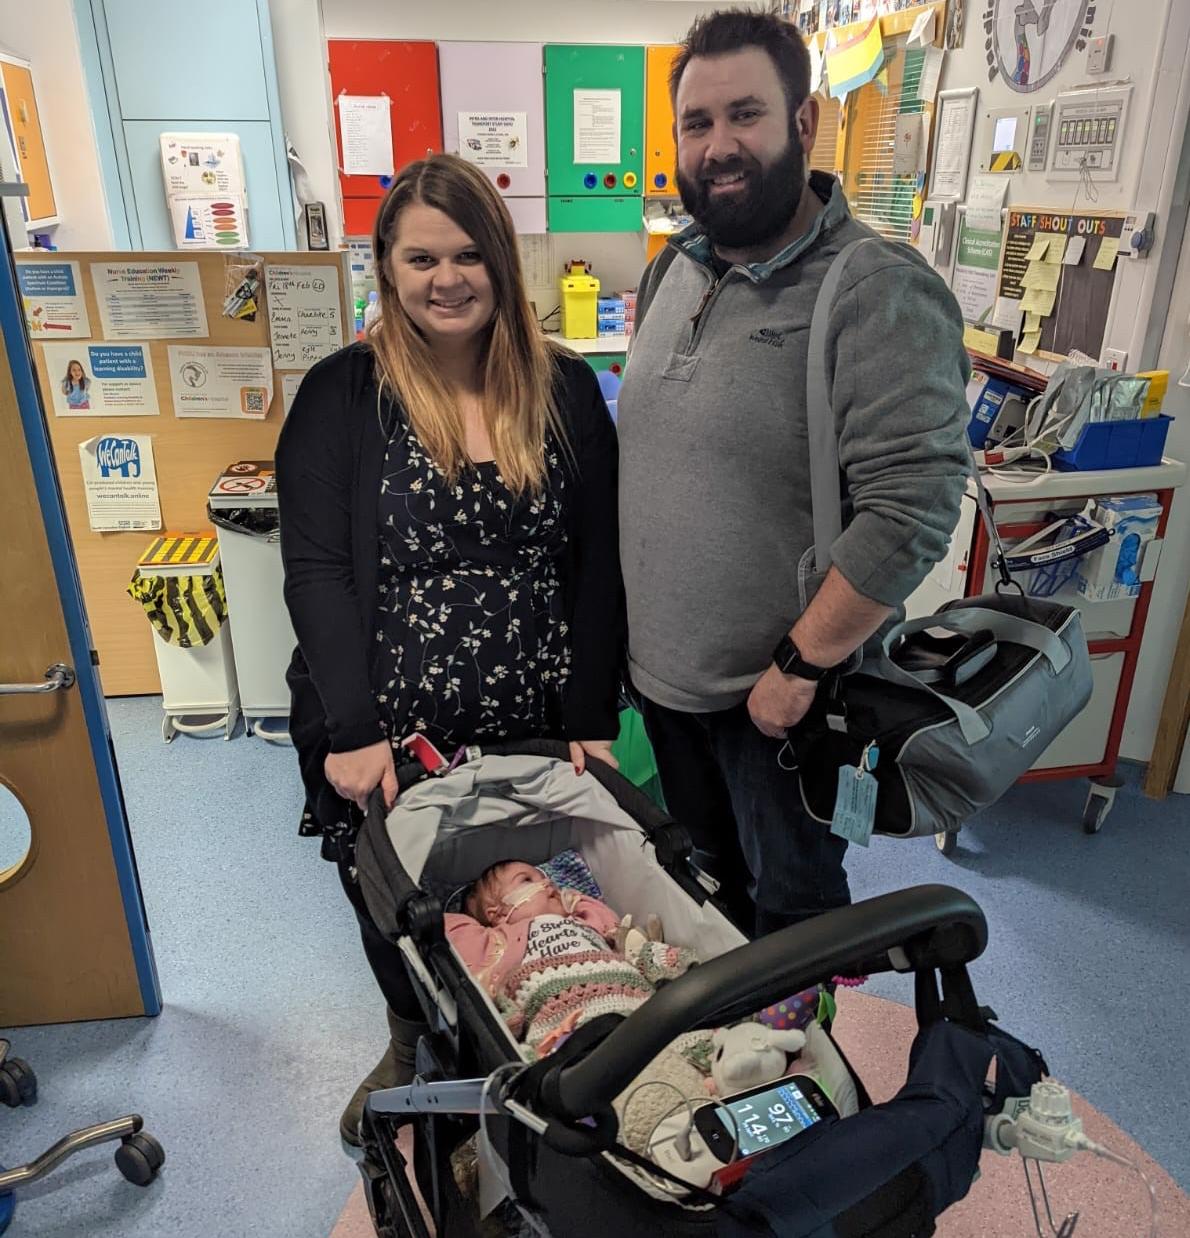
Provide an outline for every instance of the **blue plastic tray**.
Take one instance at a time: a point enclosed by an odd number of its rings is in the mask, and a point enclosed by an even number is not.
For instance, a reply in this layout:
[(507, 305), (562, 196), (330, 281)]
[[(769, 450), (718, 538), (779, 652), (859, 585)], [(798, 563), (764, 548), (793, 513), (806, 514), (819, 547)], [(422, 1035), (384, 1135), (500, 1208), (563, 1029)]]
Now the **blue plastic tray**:
[(1157, 417), (1127, 421), (1093, 423), (1085, 426), (1073, 448), (1060, 450), (1051, 457), (1055, 466), (1065, 471), (1078, 471), (1143, 467), (1160, 464), (1168, 431), (1173, 418), (1160, 413)]

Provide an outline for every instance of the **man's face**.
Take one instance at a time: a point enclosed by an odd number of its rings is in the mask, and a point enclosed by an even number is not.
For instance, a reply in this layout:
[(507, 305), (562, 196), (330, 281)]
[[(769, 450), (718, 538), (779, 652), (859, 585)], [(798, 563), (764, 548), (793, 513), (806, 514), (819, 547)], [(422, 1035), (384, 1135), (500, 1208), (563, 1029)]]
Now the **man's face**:
[(799, 136), (790, 132), (788, 102), (773, 60), (763, 49), (751, 47), (722, 55), (692, 58), (683, 72), (675, 100), (678, 185), (683, 204), (715, 244), (728, 248), (745, 248), (761, 244), (779, 234), (793, 217), (805, 186), (805, 157)]

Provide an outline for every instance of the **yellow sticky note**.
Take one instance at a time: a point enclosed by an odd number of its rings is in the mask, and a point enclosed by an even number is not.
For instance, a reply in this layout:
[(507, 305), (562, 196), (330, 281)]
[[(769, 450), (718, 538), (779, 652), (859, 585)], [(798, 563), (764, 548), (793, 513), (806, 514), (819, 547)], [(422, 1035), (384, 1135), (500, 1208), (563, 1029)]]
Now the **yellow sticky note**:
[(1055, 291), (1058, 287), (1061, 271), (1060, 266), (1053, 265), (1048, 261), (1036, 261), (1030, 264), (1022, 281), (1022, 286), (1027, 289), (1039, 288), (1049, 291)]
[(1040, 331), (1024, 332), (1018, 348), (1020, 352), (1031, 355), (1037, 352), (1040, 341)]
[(1052, 238), (1049, 248), (1044, 260), (1048, 264), (1053, 264), (1057, 265), (1062, 263), (1067, 243), (1067, 237), (1064, 235), (1057, 235)]
[(1027, 261), (1033, 262), (1043, 260), (1051, 242), (1052, 238), (1050, 235), (1040, 235), (1035, 238), (1033, 245), (1026, 256)]
[(1112, 270), (1118, 253), (1120, 239), (1112, 237), (1103, 237), (1100, 243), (1099, 249), (1093, 264), (1093, 269), (1108, 271)]
[(1057, 292), (1040, 288), (1028, 289), (1021, 303), (1021, 311), (1028, 313), (1035, 313), (1044, 317), (1052, 314)]
[(1029, 312), (1025, 314), (1024, 327), (1025, 334), (1036, 332), (1040, 332), (1042, 325), (1042, 316), (1035, 312)]

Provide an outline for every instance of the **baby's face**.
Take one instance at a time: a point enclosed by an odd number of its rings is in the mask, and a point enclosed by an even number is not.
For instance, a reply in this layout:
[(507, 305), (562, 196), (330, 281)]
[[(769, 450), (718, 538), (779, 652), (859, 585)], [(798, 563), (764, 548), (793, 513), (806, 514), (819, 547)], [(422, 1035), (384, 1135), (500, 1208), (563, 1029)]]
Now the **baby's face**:
[(514, 924), (547, 914), (564, 915), (564, 909), (558, 889), (540, 870), (528, 864), (518, 862), (509, 865), (500, 872), (493, 905), (489, 910), (489, 919), (494, 923)]

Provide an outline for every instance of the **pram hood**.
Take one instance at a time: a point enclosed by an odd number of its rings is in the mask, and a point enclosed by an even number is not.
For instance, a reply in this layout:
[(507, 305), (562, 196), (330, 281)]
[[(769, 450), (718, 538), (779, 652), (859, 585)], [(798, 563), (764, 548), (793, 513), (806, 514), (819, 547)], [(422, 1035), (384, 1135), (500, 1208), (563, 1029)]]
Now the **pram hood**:
[[(414, 886), (443, 900), (494, 862), (511, 858), (537, 865), (570, 848), (581, 853), (611, 907), (641, 918), (651, 912), (661, 916), (670, 942), (695, 948), (704, 960), (744, 944), (746, 940), (710, 901), (697, 903), (666, 876), (649, 839), (652, 828), (669, 824), (669, 819), (636, 794), (624, 795), (619, 779), (575, 774), (570, 763), (547, 755), (484, 755), (439, 778), (424, 780), (403, 793), (383, 825), (387, 844)], [(370, 911), (384, 932), (394, 928), (392, 891), (374, 886), (362, 860), (361, 871)], [(631, 803), (648, 821), (628, 813), (623, 802)]]

